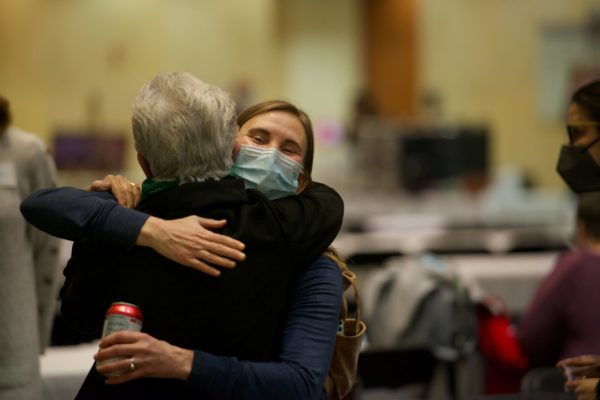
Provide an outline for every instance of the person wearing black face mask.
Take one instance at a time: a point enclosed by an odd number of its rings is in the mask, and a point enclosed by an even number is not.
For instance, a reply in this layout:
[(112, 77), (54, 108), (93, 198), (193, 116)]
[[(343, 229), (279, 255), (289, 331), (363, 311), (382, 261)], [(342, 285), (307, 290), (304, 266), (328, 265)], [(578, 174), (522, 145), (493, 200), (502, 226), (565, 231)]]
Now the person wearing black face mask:
[(567, 130), (570, 144), (562, 146), (557, 166), (557, 171), (569, 187), (576, 193), (600, 191), (600, 133), (600, 80), (596, 80), (580, 88), (573, 94), (568, 111)]
[[(572, 96), (568, 111), (567, 128), (569, 144), (562, 146), (556, 170), (573, 192), (579, 193), (600, 191), (600, 137), (600, 80), (596, 80), (579, 88)], [(581, 355), (560, 360), (556, 366), (572, 372), (566, 373), (565, 391), (574, 392), (578, 400), (591, 399), (600, 399), (600, 367), (600, 355)], [(579, 374), (572, 373), (577, 370)]]

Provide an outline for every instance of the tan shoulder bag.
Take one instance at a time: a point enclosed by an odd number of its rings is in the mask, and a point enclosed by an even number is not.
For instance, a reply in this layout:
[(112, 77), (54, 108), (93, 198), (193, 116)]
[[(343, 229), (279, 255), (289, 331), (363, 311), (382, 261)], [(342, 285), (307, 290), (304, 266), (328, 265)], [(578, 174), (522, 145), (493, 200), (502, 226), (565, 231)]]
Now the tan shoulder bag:
[[(340, 328), (336, 336), (332, 360), (330, 368), (324, 386), (329, 400), (338, 400), (342, 399), (350, 393), (356, 382), (356, 378), (358, 359), (363, 338), (366, 331), (366, 325), (360, 319), (360, 300), (358, 291), (355, 283), (356, 275), (345, 266), (340, 265), (344, 283), (340, 313)], [(351, 286), (354, 291), (354, 297), (356, 305), (355, 318), (348, 317), (348, 306), (345, 293)]]

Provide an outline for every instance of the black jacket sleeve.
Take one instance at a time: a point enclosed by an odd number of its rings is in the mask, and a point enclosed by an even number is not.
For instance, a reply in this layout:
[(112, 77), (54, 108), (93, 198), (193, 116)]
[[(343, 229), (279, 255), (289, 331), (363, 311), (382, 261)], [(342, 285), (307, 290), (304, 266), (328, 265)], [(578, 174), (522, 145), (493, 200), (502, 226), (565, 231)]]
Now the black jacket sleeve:
[(289, 238), (293, 249), (293, 255), (299, 264), (307, 265), (323, 253), (336, 237), (341, 228), (344, 210), (344, 204), (340, 195), (330, 187), (320, 183), (314, 182), (307, 189), (300, 194), (273, 201), (274, 207), (281, 222), (281, 228)]

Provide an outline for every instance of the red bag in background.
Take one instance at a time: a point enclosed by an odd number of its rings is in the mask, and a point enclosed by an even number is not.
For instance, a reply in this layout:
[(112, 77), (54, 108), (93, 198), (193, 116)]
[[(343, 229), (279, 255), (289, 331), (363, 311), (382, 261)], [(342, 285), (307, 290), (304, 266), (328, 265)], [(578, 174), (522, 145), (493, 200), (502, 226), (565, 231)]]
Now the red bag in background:
[(484, 393), (489, 394), (515, 393), (520, 391), (520, 382), (528, 368), (528, 361), (521, 349), (516, 335), (516, 331), (501, 300), (493, 296), (488, 296), (483, 303), (477, 304), (478, 334), (478, 346), (485, 363), (485, 380)]

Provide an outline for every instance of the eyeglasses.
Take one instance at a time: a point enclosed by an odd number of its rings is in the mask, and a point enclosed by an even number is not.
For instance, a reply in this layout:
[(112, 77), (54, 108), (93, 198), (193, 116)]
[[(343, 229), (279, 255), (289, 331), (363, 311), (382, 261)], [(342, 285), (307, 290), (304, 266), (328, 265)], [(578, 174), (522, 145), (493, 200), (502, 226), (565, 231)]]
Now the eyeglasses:
[(589, 127), (600, 126), (600, 122), (596, 121), (581, 121), (576, 123), (571, 124), (567, 124), (566, 127), (570, 145), (572, 145), (576, 142), (583, 136), (585, 132), (584, 132), (578, 128)]

